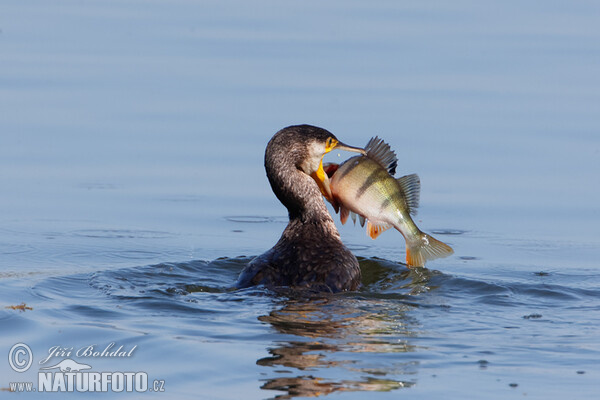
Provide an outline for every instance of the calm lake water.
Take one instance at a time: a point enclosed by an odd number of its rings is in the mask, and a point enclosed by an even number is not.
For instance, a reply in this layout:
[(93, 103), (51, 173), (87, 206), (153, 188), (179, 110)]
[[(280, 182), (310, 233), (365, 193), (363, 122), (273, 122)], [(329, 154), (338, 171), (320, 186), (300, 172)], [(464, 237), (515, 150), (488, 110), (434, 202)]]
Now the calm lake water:
[[(58, 369), (39, 370), (69, 358), (98, 372), (146, 372), (151, 389), (164, 388), (164, 393), (120, 393), (121, 398), (284, 399), (306, 396), (341, 399), (390, 398), (583, 399), (600, 398), (600, 187), (600, 5), (593, 1), (549, 2), (377, 2), (65, 1), (6, 1), (0, 5), (0, 372), (0, 398), (40, 398), (40, 393), (9, 394), (10, 382), (38, 382), (39, 372), (60, 375)], [(347, 144), (363, 146), (375, 134), (385, 139), (399, 155), (398, 174), (418, 173), (423, 181), (418, 225), (454, 247), (454, 256), (428, 264), (427, 269), (410, 271), (404, 266), (404, 241), (397, 231), (388, 231), (373, 242), (360, 227), (339, 225), (342, 238), (360, 259), (364, 284), (358, 292), (326, 296), (279, 293), (260, 288), (235, 291), (230, 288), (247, 261), (273, 246), (287, 222), (286, 211), (271, 192), (262, 167), (265, 144), (278, 129), (299, 122), (326, 127)], [(19, 365), (27, 362), (27, 354), (10, 352), (16, 343), (28, 344), (33, 355), (31, 368), (19, 374), (9, 365), (7, 354)], [(129, 357), (84, 356), (89, 345), (96, 351), (121, 349)], [(54, 393), (43, 398), (80, 398), (82, 393)], [(344, 160), (350, 153), (328, 154), (327, 161)], [(40, 365), (57, 345), (62, 351)], [(116, 395), (87, 393), (88, 398)]]

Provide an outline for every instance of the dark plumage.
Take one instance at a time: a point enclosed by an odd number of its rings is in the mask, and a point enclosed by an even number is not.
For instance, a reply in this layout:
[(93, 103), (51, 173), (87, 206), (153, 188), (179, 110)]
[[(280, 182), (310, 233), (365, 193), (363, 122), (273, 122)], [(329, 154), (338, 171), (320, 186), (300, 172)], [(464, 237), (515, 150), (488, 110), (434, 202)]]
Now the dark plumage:
[(322, 191), (326, 196), (329, 189), (326, 175), (323, 183), (317, 184), (322, 168), (321, 160), (325, 153), (336, 147), (352, 151), (363, 151), (342, 144), (329, 131), (313, 126), (302, 125), (287, 127), (276, 133), (267, 145), (265, 156), (265, 166), (268, 179), (276, 196), (288, 208), (289, 222), (280, 239), (274, 247), (251, 261), (241, 273), (236, 286), (240, 288), (263, 284), (269, 286), (287, 286), (322, 291), (335, 292), (358, 289), (361, 276), (357, 259), (341, 241), (340, 236), (322, 198)]

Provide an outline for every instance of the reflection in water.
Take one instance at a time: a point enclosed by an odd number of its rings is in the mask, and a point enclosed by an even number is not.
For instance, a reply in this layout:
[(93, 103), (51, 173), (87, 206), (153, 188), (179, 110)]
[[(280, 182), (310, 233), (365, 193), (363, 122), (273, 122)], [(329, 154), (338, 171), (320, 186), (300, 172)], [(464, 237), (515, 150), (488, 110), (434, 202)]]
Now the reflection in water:
[(343, 380), (338, 382), (326, 381), (309, 375), (289, 378), (276, 378), (268, 380), (261, 388), (267, 390), (275, 390), (286, 391), (287, 394), (275, 396), (276, 399), (290, 399), (296, 397), (314, 397), (329, 394), (338, 391), (389, 391), (400, 388), (405, 387), (406, 383), (391, 380), (367, 378), (363, 381), (349, 381)]
[(415, 308), (425, 306), (419, 294), (430, 290), (438, 272), (422, 269), (408, 270), (401, 264), (379, 259), (360, 259), (363, 276), (363, 289), (359, 292), (336, 294), (319, 294), (262, 288), (232, 289), (231, 284), (248, 261), (247, 257), (217, 259), (213, 262), (197, 261), (105, 270), (92, 273), (48, 278), (31, 288), (40, 304), (50, 304), (58, 308), (54, 318), (82, 321), (97, 317), (98, 325), (88, 324), (105, 329), (109, 324), (120, 331), (127, 331), (200, 343), (200, 352), (216, 343), (211, 361), (224, 369), (229, 367), (220, 363), (220, 345), (243, 344), (246, 337), (257, 335), (267, 348), (268, 354), (262, 354), (256, 363), (262, 371), (258, 385), (279, 399), (320, 396), (335, 392), (372, 391), (390, 391), (414, 385), (424, 347), (416, 346), (417, 332), (423, 331), (418, 321), (411, 317)]
[[(387, 300), (335, 295), (325, 297), (293, 299), (285, 301), (282, 307), (260, 317), (260, 321), (268, 323), (280, 333), (285, 335), (281, 342), (273, 341), (277, 345), (269, 349), (270, 356), (259, 359), (256, 364), (271, 368), (272, 377), (265, 379), (261, 389), (283, 391), (276, 399), (286, 399), (299, 396), (314, 397), (341, 391), (390, 391), (414, 385), (418, 363), (408, 354), (415, 351), (415, 346), (410, 343), (409, 338), (416, 336), (412, 328), (417, 323), (405, 314), (415, 306), (404, 303), (399, 297)], [(374, 357), (364, 355), (370, 352)], [(288, 340), (291, 335), (295, 340)]]

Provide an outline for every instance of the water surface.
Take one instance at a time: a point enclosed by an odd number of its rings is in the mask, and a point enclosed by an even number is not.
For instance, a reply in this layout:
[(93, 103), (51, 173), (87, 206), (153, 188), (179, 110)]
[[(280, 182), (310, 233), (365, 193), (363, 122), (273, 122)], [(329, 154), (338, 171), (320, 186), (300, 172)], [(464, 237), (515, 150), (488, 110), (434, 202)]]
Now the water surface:
[[(0, 352), (5, 355), (17, 341), (30, 345), (36, 362), (53, 346), (137, 346), (133, 357), (119, 359), (75, 358), (99, 371), (146, 371), (151, 380), (163, 380), (168, 397), (209, 399), (323, 397), (350, 398), (483, 398), (586, 399), (600, 396), (600, 353), (599, 192), (600, 150), (598, 108), (600, 101), (600, 10), (596, 2), (576, 1), (563, 4), (454, 2), (403, 3), (393, 2), (176, 2), (127, 0), (107, 2), (4, 2), (0, 7), (0, 307)], [(423, 181), (418, 225), (453, 246), (456, 254), (415, 271), (406, 270), (403, 238), (393, 230), (372, 241), (359, 226), (338, 226), (344, 241), (360, 259), (364, 284), (358, 292), (320, 296), (258, 288), (235, 291), (231, 287), (246, 262), (273, 245), (286, 225), (286, 213), (270, 190), (263, 168), (263, 148), (276, 130), (294, 123), (310, 123), (329, 129), (349, 145), (364, 145), (373, 134), (385, 138), (399, 155), (399, 174), (418, 173)], [(1, 389), (16, 381), (36, 381), (39, 365), (20, 375), (4, 359), (0, 359)], [(152, 394), (122, 393), (121, 397), (144, 398)], [(334, 153), (327, 161), (342, 160), (350, 154)], [(44, 395), (61, 399), (78, 394)]]

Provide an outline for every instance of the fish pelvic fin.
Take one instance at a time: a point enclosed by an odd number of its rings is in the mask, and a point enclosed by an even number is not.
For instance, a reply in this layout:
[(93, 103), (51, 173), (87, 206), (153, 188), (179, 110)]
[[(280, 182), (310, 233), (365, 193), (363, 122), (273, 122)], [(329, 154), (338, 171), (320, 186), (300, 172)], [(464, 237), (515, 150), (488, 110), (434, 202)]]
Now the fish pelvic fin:
[(453, 249), (451, 247), (427, 234), (421, 232), (414, 240), (407, 241), (406, 256), (406, 260), (408, 267), (423, 267), (427, 261), (446, 257), (454, 253)]
[(358, 216), (359, 218), (359, 222), (362, 228), (363, 226), (364, 228), (365, 222), (365, 217), (359, 214)]
[(390, 225), (382, 224), (373, 224), (369, 221), (367, 221), (367, 232), (369, 236), (373, 239), (375, 239), (382, 233), (391, 227)]
[(411, 215), (417, 215), (417, 210), (419, 206), (421, 185), (420, 184), (420, 177), (416, 174), (410, 174), (397, 179), (406, 200), (408, 210)]
[(395, 174), (397, 165), (397, 157), (395, 153), (386, 142), (376, 136), (371, 138), (365, 147), (365, 151), (367, 152), (367, 156), (380, 164), (384, 168), (393, 176)]
[(364, 226), (365, 222), (365, 217), (354, 212), (349, 210), (348, 212), (350, 217), (352, 220), (354, 225), (356, 225), (357, 217), (359, 220), (359, 224), (360, 222), (361, 227)]
[(342, 205), (340, 207), (340, 220), (342, 224), (345, 224), (348, 218), (350, 212), (347, 208)]

